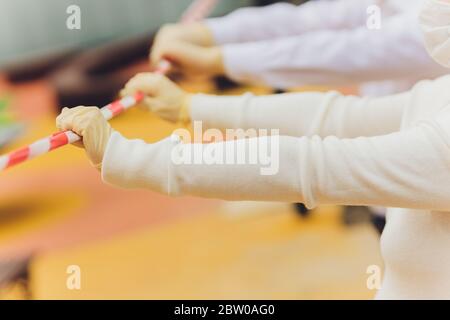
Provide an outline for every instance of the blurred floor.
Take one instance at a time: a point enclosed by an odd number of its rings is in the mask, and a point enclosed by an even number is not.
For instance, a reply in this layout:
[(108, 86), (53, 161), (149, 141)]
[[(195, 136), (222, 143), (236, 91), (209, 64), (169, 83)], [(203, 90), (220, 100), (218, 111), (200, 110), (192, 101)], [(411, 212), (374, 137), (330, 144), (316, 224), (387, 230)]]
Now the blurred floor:
[[(365, 299), (372, 298), (375, 293), (366, 288), (366, 270), (369, 265), (380, 264), (377, 235), (369, 226), (363, 225), (348, 229), (341, 225), (339, 208), (332, 207), (322, 208), (309, 220), (302, 220), (292, 212), (290, 206), (270, 206), (261, 214), (228, 215), (220, 201), (186, 198), (174, 199), (146, 191), (125, 191), (103, 185), (97, 172), (88, 164), (82, 151), (72, 147), (67, 147), (1, 174), (0, 189), (0, 258), (8, 258), (30, 253), (36, 256), (31, 268), (32, 290), (35, 299), (152, 298), (214, 299), (219, 298), (329, 299), (348, 298)], [(45, 80), (13, 88), (0, 78), (0, 95), (7, 91), (11, 93), (19, 117), (29, 123), (27, 133), (10, 148), (21, 146), (54, 132), (54, 95)], [(152, 143), (170, 134), (175, 127), (139, 110), (132, 110), (111, 123), (129, 138), (140, 137)], [(73, 291), (66, 289), (66, 270), (69, 265), (80, 265), (82, 274), (82, 291)], [(189, 90), (211, 92), (211, 85), (207, 83), (189, 84)], [(17, 297), (15, 290), (11, 294), (2, 291), (0, 297)], [(258, 93), (268, 93), (264, 88), (252, 88)]]

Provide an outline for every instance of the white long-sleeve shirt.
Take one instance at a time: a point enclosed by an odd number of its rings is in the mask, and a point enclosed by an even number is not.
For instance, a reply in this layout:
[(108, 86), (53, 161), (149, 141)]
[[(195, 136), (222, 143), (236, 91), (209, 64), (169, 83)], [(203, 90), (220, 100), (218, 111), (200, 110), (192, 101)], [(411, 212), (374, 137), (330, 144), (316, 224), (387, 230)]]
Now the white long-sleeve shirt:
[[(331, 1), (321, 0), (307, 3), (299, 6), (283, 3), (261, 8), (246, 8), (238, 10), (228, 16), (208, 20), (207, 23), (213, 32), (216, 42), (223, 47), (226, 73), (233, 79), (241, 82), (262, 83), (281, 88), (310, 84), (341, 85), (368, 83), (386, 81), (395, 81), (395, 88), (389, 83), (376, 83), (379, 93), (406, 91), (418, 80), (437, 77), (446, 74), (446, 70), (434, 62), (429, 56), (424, 48), (422, 35), (417, 18), (423, 0), (337, 0)], [(368, 14), (367, 9), (374, 4), (379, 5), (381, 14), (381, 30), (372, 30), (367, 27)]]
[(221, 97), (198, 95), (193, 98), (191, 110), (193, 120), (202, 122), (204, 128), (280, 129), (279, 141), (269, 137), (212, 143), (219, 150), (234, 150), (242, 145), (248, 153), (255, 142), (264, 143), (278, 151), (279, 171), (272, 175), (261, 175), (261, 165), (249, 163), (241, 164), (194, 164), (175, 162), (173, 156), (199, 150), (200, 144), (185, 144), (173, 139), (167, 139), (155, 144), (148, 144), (139, 140), (129, 141), (116, 132), (111, 136), (104, 158), (102, 173), (105, 182), (125, 188), (143, 188), (175, 195), (189, 195), (230, 200), (265, 200), (303, 202), (310, 208), (323, 204), (352, 205), (373, 205), (397, 208), (388, 210), (386, 227), (381, 242), (386, 269), (383, 287), (377, 296), (383, 299), (412, 298), (450, 298), (450, 89), (450, 75), (434, 81), (422, 81), (409, 92), (384, 98), (368, 98), (346, 97), (336, 93), (306, 93), (256, 97), (249, 95), (237, 97)]

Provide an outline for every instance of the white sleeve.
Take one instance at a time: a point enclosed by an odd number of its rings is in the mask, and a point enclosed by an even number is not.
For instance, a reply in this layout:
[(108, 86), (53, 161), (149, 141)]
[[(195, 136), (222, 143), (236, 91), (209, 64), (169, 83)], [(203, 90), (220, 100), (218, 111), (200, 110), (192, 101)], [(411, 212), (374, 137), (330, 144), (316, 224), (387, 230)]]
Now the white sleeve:
[(254, 41), (300, 34), (313, 30), (347, 28), (364, 24), (367, 18), (366, 10), (369, 5), (378, 2), (375, 0), (322, 0), (318, 1), (314, 1), (298, 6), (285, 3), (281, 3), (259, 8), (245, 8), (239, 9), (224, 17), (209, 19), (206, 22), (212, 31), (217, 44), (233, 43)]
[[(144, 188), (172, 195), (188, 195), (229, 200), (253, 200), (301, 202), (312, 208), (320, 204), (355, 205), (370, 205), (435, 210), (448, 210), (450, 203), (448, 192), (450, 185), (449, 111), (447, 107), (447, 113), (432, 121), (419, 123), (409, 130), (379, 137), (349, 139), (306, 137), (265, 137), (208, 144), (185, 144), (169, 139), (156, 144), (147, 144), (140, 140), (129, 141), (116, 132), (110, 139), (103, 162), (103, 178), (107, 183), (126, 188)], [(206, 163), (213, 153), (228, 152), (239, 149), (249, 155), (256, 155), (258, 146), (266, 146), (271, 152), (257, 163), (233, 164)], [(181, 155), (193, 155), (195, 151), (203, 160), (196, 163), (179, 162)]]
[(259, 97), (248, 94), (241, 96), (216, 96), (199, 94), (194, 96), (191, 101), (191, 117), (193, 121), (201, 121), (204, 128), (216, 128), (221, 130), (241, 128), (246, 129), (278, 129), (281, 135), (298, 136), (310, 136), (317, 135), (323, 137), (332, 135), (342, 138), (351, 138), (361, 136), (372, 136), (386, 134), (400, 130), (401, 121), (404, 108), (410, 101), (410, 92), (382, 98), (363, 98), (351, 96), (344, 96), (336, 92), (328, 93), (293, 93)]
[(223, 46), (225, 70), (229, 77), (239, 82), (260, 83), (280, 88), (284, 88), (308, 84), (331, 85), (340, 85), (357, 84), (362, 82), (411, 78), (417, 79), (444, 74), (444, 70), (430, 58), (424, 47), (422, 35), (415, 16), (411, 14), (402, 14), (384, 20), (381, 30), (371, 30), (364, 26), (351, 29), (339, 30), (327, 30), (308, 33), (303, 35), (250, 43), (228, 44)]

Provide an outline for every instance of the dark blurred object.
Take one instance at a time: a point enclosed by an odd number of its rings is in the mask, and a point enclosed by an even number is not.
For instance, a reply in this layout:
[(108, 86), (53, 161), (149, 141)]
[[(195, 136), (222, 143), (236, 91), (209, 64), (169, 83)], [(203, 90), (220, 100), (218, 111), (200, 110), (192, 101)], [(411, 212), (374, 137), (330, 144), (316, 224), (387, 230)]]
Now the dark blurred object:
[(8, 80), (14, 83), (34, 80), (43, 77), (57, 68), (62, 64), (74, 56), (77, 52), (77, 50), (69, 50), (47, 55), (44, 57), (35, 58), (24, 62), (9, 64), (3, 67), (2, 66), (2, 71), (6, 76)]
[(383, 216), (375, 213), (370, 207), (360, 206), (350, 206), (344, 207), (343, 222), (344, 224), (349, 226), (364, 223), (370, 223), (377, 231), (381, 235), (383, 232), (386, 225), (386, 218)]
[(215, 81), (216, 88), (220, 91), (228, 90), (236, 88), (240, 86), (238, 83), (224, 76), (220, 76), (222, 77), (216, 77), (214, 81)]
[(362, 206), (347, 206), (349, 207), (344, 207), (343, 222), (344, 224), (349, 226), (354, 225), (371, 222), (372, 216), (372, 214), (368, 207)]
[(116, 41), (87, 50), (81, 53), (54, 72), (51, 76), (51, 81), (56, 90), (60, 106), (92, 105), (103, 106), (110, 102), (127, 81), (129, 77), (120, 72), (125, 68), (138, 61), (146, 58), (150, 47), (154, 37), (154, 33), (131, 38), (124, 40)]
[(382, 234), (386, 225), (386, 217), (378, 215), (372, 213), (371, 217), (371, 221), (373, 225), (376, 229), (380, 235)]
[(283, 0), (285, 1), (275, 0), (255, 0), (255, 5), (258, 6), (264, 6), (280, 2), (289, 2), (291, 1)]
[(294, 207), (296, 211), (301, 217), (306, 218), (310, 216), (311, 215), (311, 211), (307, 209), (305, 205), (301, 203), (296, 203), (295, 202)]
[(32, 297), (29, 285), (30, 275), (30, 270), (31, 256), (26, 258), (0, 261), (0, 290), (4, 290), (13, 285), (18, 284), (22, 285), (25, 291), (25, 295), (27, 299), (31, 299)]
[(292, 3), (298, 5), (306, 2), (309, 0), (255, 0), (255, 5), (258, 6), (263, 6), (270, 5), (275, 3), (284, 2)]

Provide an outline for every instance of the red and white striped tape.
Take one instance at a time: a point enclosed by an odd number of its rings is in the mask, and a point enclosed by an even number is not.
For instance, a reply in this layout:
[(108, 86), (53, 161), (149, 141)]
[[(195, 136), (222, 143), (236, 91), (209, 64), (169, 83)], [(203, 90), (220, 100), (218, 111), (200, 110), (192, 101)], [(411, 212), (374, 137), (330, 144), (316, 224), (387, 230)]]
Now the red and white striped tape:
[[(0, 157), (0, 172), (11, 167), (45, 154), (61, 147), (81, 140), (80, 137), (71, 131), (65, 131), (63, 132), (59, 132), (54, 134), (49, 137), (42, 139), (28, 146), (13, 152), (5, 156)], [(102, 108), (101, 111), (105, 119), (109, 120), (139, 103), (144, 98), (143, 94), (137, 94), (133, 97), (126, 97), (110, 104)]]
[[(24, 148), (15, 151), (7, 155), (0, 157), (0, 172), (14, 166), (50, 152), (61, 147), (82, 140), (79, 136), (70, 131), (56, 133), (46, 138), (40, 140)], [(187, 10), (183, 16), (181, 22), (184, 23), (189, 23), (200, 20), (209, 15), (219, 0), (196, 0)], [(109, 120), (120, 114), (130, 108), (138, 104), (144, 98), (143, 94), (139, 93), (132, 97), (126, 97), (120, 100), (114, 102), (102, 108), (101, 111), (105, 119)], [(170, 71), (171, 65), (169, 61), (162, 60), (155, 73), (162, 74), (166, 74)]]

